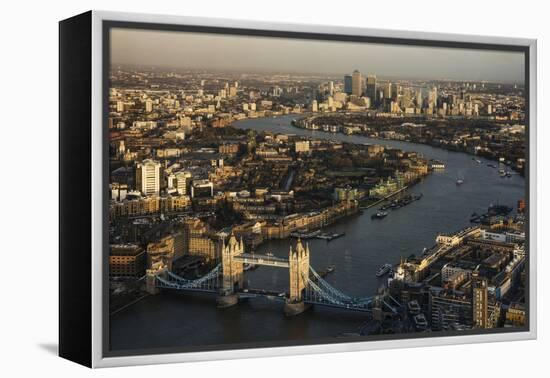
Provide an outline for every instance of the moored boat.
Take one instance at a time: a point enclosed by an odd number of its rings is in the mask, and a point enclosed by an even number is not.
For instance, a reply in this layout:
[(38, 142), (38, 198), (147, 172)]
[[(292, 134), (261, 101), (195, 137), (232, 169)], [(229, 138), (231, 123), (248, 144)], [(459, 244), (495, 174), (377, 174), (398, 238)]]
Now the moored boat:
[(388, 263), (386, 263), (379, 268), (376, 274), (377, 277), (381, 277), (388, 273), (389, 273), (392, 268), (392, 265)]

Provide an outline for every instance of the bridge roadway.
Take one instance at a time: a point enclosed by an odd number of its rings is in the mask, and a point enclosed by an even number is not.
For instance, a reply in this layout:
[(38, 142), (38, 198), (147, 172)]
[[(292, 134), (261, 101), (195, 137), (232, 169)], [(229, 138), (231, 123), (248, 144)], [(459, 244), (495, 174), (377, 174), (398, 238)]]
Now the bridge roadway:
[(288, 294), (285, 292), (276, 291), (272, 290), (258, 289), (251, 288), (247, 289), (237, 290), (239, 298), (247, 298), (266, 297), (269, 299), (273, 299), (282, 301), (286, 300)]
[(239, 255), (234, 256), (234, 261), (241, 262), (245, 264), (258, 265), (270, 266), (284, 268), (289, 268), (289, 261), (286, 259), (280, 258), (273, 256), (243, 253)]
[[(259, 298), (263, 297), (269, 300), (274, 300), (280, 302), (286, 302), (288, 294), (287, 293), (269, 290), (259, 289), (245, 289), (238, 291), (239, 298), (242, 299)], [(365, 307), (361, 307), (343, 304), (335, 304), (326, 302), (322, 302), (306, 299), (303, 302), (307, 304), (338, 309), (361, 312), (372, 312), (372, 309)], [(218, 294), (219, 290), (195, 288), (185, 288), (184, 291), (193, 292), (199, 292), (213, 294)], [(158, 286), (167, 289), (175, 289), (175, 286), (170, 287), (163, 285)]]
[[(283, 302), (287, 301), (288, 293), (278, 291), (262, 289), (248, 288), (250, 289), (242, 289), (237, 291), (239, 298), (244, 299), (263, 297), (272, 300)], [(367, 306), (355, 306), (352, 304), (339, 304), (316, 300), (311, 298), (304, 298), (304, 303), (314, 305), (361, 312), (371, 312), (372, 310)], [(186, 285), (181, 285), (175, 282), (170, 282), (170, 283), (159, 281), (158, 287), (166, 289), (174, 289), (191, 292), (200, 292), (214, 294), (219, 294), (219, 289), (196, 287), (186, 287)]]

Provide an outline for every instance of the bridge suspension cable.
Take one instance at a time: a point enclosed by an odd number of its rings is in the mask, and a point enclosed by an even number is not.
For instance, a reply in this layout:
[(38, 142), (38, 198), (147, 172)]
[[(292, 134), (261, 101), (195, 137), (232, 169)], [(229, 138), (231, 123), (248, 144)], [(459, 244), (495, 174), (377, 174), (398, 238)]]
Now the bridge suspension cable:
[(191, 280), (183, 278), (169, 271), (167, 273), (167, 278), (164, 278), (159, 275), (156, 275), (157, 285), (162, 288), (167, 288), (181, 290), (192, 290), (215, 291), (220, 287), (220, 274), (222, 267), (220, 263), (211, 271), (205, 275), (195, 280)]
[(353, 299), (349, 296), (343, 293), (329, 284), (310, 266), (310, 271), (315, 279), (323, 289), (325, 291), (329, 293), (333, 296), (340, 298), (342, 300), (349, 300)]
[(330, 293), (325, 291), (312, 280), (309, 278), (305, 277), (308, 283), (308, 287), (306, 291), (306, 299), (317, 303), (326, 302), (336, 305), (345, 306), (344, 302)]
[(310, 267), (311, 277), (304, 275), (304, 279), (308, 282), (308, 288), (306, 295), (307, 300), (316, 303), (322, 303), (329, 304), (334, 306), (365, 311), (370, 309), (373, 297), (354, 298), (346, 294), (335, 288), (322, 278), (314, 269)]

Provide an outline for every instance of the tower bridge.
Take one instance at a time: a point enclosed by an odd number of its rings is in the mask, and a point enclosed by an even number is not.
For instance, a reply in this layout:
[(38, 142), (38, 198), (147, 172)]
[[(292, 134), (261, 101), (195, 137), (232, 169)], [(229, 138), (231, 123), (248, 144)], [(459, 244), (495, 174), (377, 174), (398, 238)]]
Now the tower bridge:
[(285, 268), (289, 268), (289, 260), (287, 259), (279, 258), (274, 256), (264, 255), (260, 255), (244, 253), (240, 255), (234, 256), (234, 260), (238, 262), (242, 262), (243, 264), (258, 265), (277, 267)]
[[(387, 294), (361, 298), (352, 297), (335, 288), (322, 278), (310, 265), (310, 251), (308, 245), (304, 246), (299, 238), (294, 248), (290, 246), (288, 259), (267, 255), (245, 253), (242, 238), (238, 241), (233, 233), (229, 239), (227, 244), (223, 244), (221, 262), (208, 273), (197, 279), (191, 280), (183, 278), (169, 271), (167, 265), (161, 262), (157, 262), (147, 270), (146, 279), (147, 292), (155, 295), (161, 289), (169, 289), (187, 292), (204, 292), (217, 294), (217, 302), (219, 307), (229, 307), (237, 304), (240, 299), (256, 297), (266, 297), (284, 302), (284, 310), (287, 315), (296, 315), (308, 309), (311, 305), (331, 307), (354, 311), (368, 312), (372, 311), (373, 307), (383, 308), (396, 313), (400, 303)], [(278, 268), (289, 269), (289, 293), (282, 293), (264, 289), (250, 289), (244, 287), (244, 264), (269, 266)]]

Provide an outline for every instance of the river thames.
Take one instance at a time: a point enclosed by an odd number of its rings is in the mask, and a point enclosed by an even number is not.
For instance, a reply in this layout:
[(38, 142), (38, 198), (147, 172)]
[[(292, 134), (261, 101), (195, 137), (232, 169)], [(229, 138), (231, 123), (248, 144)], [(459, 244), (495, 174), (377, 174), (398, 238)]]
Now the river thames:
[[(360, 215), (352, 216), (322, 230), (329, 232), (346, 232), (345, 236), (329, 242), (322, 240), (308, 240), (311, 253), (311, 266), (319, 272), (332, 264), (336, 269), (325, 278), (331, 285), (353, 296), (371, 296), (385, 280), (374, 275), (383, 263), (395, 264), (403, 257), (421, 253), (424, 247), (432, 246), (438, 233), (453, 232), (469, 225), (469, 217), (473, 212), (484, 213), (489, 205), (498, 203), (516, 208), (517, 200), (525, 197), (525, 179), (515, 173), (509, 178), (501, 178), (497, 169), (488, 167), (487, 163), (497, 164), (482, 158), (479, 164), (468, 154), (448, 151), (430, 146), (399, 141), (371, 139), (367, 137), (319, 132), (297, 128), (291, 125), (294, 115), (274, 118), (250, 119), (236, 122), (232, 125), (237, 128), (288, 134), (305, 135), (317, 139), (326, 139), (361, 144), (367, 143), (391, 146), (407, 151), (416, 151), (428, 159), (442, 160), (446, 166), (445, 170), (434, 172), (410, 189), (408, 193), (423, 193), (422, 199), (391, 213), (384, 219), (372, 220), (371, 216), (377, 207), (365, 211)], [(217, 309), (214, 296), (202, 295), (191, 296), (175, 293), (163, 293), (156, 296), (150, 296), (111, 317), (111, 350), (200, 346), (227, 344), (237, 347), (241, 343), (312, 339), (331, 337), (357, 332), (366, 320), (362, 314), (327, 308), (314, 308), (297, 317), (287, 318), (283, 315), (282, 303), (261, 299), (254, 299), (227, 309)], [(246, 272), (245, 277), (249, 287), (283, 291), (288, 291), (288, 270), (261, 266), (255, 270)], [(290, 240), (270, 240), (258, 247), (257, 253), (271, 252), (277, 256), (287, 258)], [(464, 185), (456, 185), (457, 177), (464, 178)]]

